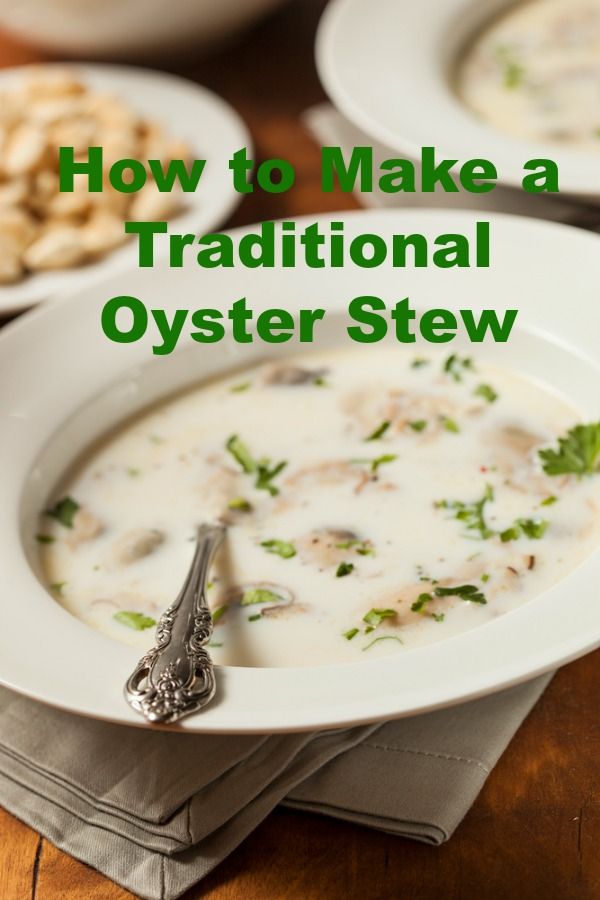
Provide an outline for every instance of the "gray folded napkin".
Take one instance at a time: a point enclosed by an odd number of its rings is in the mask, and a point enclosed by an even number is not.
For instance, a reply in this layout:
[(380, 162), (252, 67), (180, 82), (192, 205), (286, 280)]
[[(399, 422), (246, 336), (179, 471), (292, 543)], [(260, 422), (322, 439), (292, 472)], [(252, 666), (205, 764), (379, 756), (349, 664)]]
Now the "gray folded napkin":
[(207, 736), (124, 727), (73, 716), (0, 688), (0, 804), (62, 849), (145, 899), (173, 900), (206, 875), (238, 845), (279, 803), (352, 821), (437, 845), (448, 838), (466, 813), (503, 750), (544, 689), (550, 675), (495, 695), (458, 707), (400, 721), (321, 733), (260, 736)]

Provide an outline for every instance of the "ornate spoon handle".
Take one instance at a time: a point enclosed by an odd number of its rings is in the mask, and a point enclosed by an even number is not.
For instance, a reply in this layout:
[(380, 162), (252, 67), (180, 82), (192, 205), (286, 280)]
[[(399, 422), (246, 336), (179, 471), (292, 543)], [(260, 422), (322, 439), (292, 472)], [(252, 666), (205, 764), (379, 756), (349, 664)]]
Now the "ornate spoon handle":
[(203, 525), (198, 528), (194, 557), (188, 575), (177, 599), (162, 615), (156, 628), (156, 645), (140, 661), (125, 685), (125, 697), (130, 706), (151, 722), (169, 723), (199, 710), (209, 703), (216, 689), (212, 660), (204, 647), (211, 640), (213, 625), (206, 599), (206, 585), (211, 561), (225, 534), (225, 528), (220, 525)]

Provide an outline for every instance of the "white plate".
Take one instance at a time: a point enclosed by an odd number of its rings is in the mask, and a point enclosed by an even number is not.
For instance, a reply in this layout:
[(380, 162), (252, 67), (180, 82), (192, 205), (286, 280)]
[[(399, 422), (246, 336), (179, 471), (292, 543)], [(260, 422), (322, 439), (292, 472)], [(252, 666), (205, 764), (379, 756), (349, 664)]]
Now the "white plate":
[[(241, 198), (233, 189), (227, 162), (232, 153), (245, 146), (252, 150), (250, 136), (242, 120), (230, 106), (210, 91), (185, 79), (155, 71), (132, 67), (98, 64), (78, 64), (72, 66), (74, 73), (93, 89), (113, 93), (127, 102), (134, 111), (160, 122), (171, 136), (187, 140), (196, 157), (208, 160), (197, 192), (184, 195), (185, 209), (173, 221), (172, 229), (179, 232), (209, 232), (225, 221)], [(84, 292), (92, 285), (137, 264), (137, 242), (133, 240), (94, 263), (82, 267), (32, 275), (14, 285), (0, 287), (0, 316), (16, 312), (39, 302), (71, 290)], [(31, 67), (26, 66), (0, 70), (0, 91), (19, 82)], [(64, 69), (62, 62), (57, 68)]]
[[(485, 343), (469, 350), (547, 381), (575, 400), (585, 418), (597, 418), (600, 409), (598, 336), (600, 321), (597, 286), (600, 281), (600, 239), (564, 226), (496, 214), (492, 216), (493, 266), (489, 269), (333, 269), (259, 270), (179, 270), (157, 269), (131, 272), (89, 290), (38, 308), (7, 328), (0, 338), (0, 432), (3, 438), (0, 483), (0, 595), (2, 606), (0, 637), (0, 683), (73, 712), (124, 723), (143, 724), (122, 699), (122, 687), (140, 653), (89, 628), (53, 601), (34, 573), (36, 517), (64, 468), (89, 442), (147, 403), (206, 376), (256, 359), (303, 349), (295, 345), (235, 344), (230, 340), (202, 347), (191, 340), (169, 357), (152, 357), (150, 333), (140, 343), (114, 344), (103, 337), (99, 322), (101, 307), (116, 292), (139, 296), (148, 306), (165, 308), (213, 306), (224, 308), (243, 295), (255, 310), (283, 304), (292, 311), (325, 303), (329, 311), (320, 340), (349, 340), (344, 330), (348, 302), (359, 294), (377, 294), (391, 303), (408, 295), (415, 307), (520, 307), (519, 327), (506, 345)], [(302, 730), (409, 715), (483, 695), (553, 668), (600, 645), (597, 587), (600, 583), (600, 551), (552, 589), (514, 611), (451, 639), (371, 661), (327, 667), (277, 669), (228, 667), (218, 669), (219, 699), (201, 714), (183, 721), (185, 730), (233, 732)], [(472, 233), (476, 216), (471, 212), (424, 211), (340, 213), (348, 236), (364, 232)]]
[(600, 154), (565, 148), (559, 145), (521, 140), (496, 130), (478, 120), (453, 92), (450, 79), (457, 59), (472, 35), (515, 0), (429, 0), (425, 3), (391, 0), (332, 0), (323, 15), (317, 36), (316, 57), (320, 78), (331, 99), (344, 115), (362, 130), (397, 153), (419, 159), (422, 146), (435, 146), (440, 158), (454, 158), (463, 161), (476, 157), (489, 158), (497, 167), (500, 182), (515, 187), (521, 187), (524, 163), (531, 158), (555, 159), (559, 165), (561, 192), (584, 197), (589, 200), (600, 201)]

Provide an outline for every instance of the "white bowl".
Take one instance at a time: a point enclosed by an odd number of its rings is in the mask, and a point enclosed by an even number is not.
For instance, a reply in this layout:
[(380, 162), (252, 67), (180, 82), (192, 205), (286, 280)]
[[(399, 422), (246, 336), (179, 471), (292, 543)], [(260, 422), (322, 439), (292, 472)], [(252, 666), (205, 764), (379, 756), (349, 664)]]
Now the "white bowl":
[[(100, 64), (77, 64), (72, 67), (75, 74), (93, 89), (114, 94), (124, 99), (134, 111), (161, 123), (170, 135), (187, 141), (196, 157), (208, 160), (197, 191), (184, 195), (182, 212), (172, 220), (172, 229), (179, 232), (209, 232), (223, 223), (242, 198), (233, 188), (227, 161), (232, 153), (246, 145), (251, 156), (252, 142), (246, 127), (236, 112), (224, 101), (207, 89), (179, 77), (141, 68)], [(0, 316), (12, 313), (70, 290), (83, 292), (91, 285), (127, 268), (137, 266), (137, 242), (133, 239), (118, 249), (85, 266), (32, 274), (16, 284), (0, 286)], [(0, 89), (5, 89), (25, 78), (30, 67), (23, 66), (0, 70)], [(163, 252), (166, 242), (158, 242), (157, 253)], [(65, 64), (58, 64), (57, 68), (64, 69)]]
[(262, 15), (282, 4), (284, 0), (180, 0), (170, 3), (164, 0), (32, 0), (19, 0), (19, 3), (3, 3), (0, 12), (0, 25), (21, 39), (49, 50), (75, 55), (114, 59), (132, 55), (149, 55), (186, 49), (203, 50), (246, 27)]
[[(223, 309), (243, 295), (255, 311), (281, 304), (290, 310), (325, 303), (328, 311), (318, 342), (350, 342), (345, 330), (348, 302), (359, 294), (377, 294), (390, 303), (408, 295), (416, 308), (442, 305), (450, 308), (519, 307), (518, 326), (508, 344), (481, 343), (475, 353), (544, 380), (575, 400), (584, 417), (598, 419), (600, 362), (598, 347), (600, 316), (596, 287), (600, 280), (600, 239), (575, 229), (511, 216), (492, 215), (493, 265), (491, 269), (361, 269), (354, 267), (317, 270), (299, 266), (291, 277), (288, 269), (136, 270), (28, 313), (0, 335), (0, 431), (3, 435), (0, 486), (0, 593), (2, 609), (0, 636), (0, 683), (69, 711), (129, 724), (143, 724), (122, 699), (122, 688), (140, 653), (86, 626), (54, 602), (36, 575), (35, 521), (61, 473), (90, 442), (130, 415), (179, 388), (237, 365), (303, 348), (294, 342), (282, 345), (220, 343), (201, 346), (190, 339), (169, 357), (152, 357), (152, 334), (137, 343), (122, 345), (109, 342), (100, 331), (100, 311), (113, 294), (131, 294), (171, 315), (175, 308), (213, 306)], [(218, 695), (211, 707), (182, 723), (186, 730), (208, 732), (264, 732), (323, 728), (409, 715), (484, 695), (551, 669), (600, 645), (597, 586), (600, 582), (600, 550), (552, 588), (514, 611), (455, 637), (379, 659), (323, 668), (217, 668)], [(424, 211), (399, 212), (340, 213), (319, 221), (343, 220), (348, 239), (360, 233), (420, 232), (433, 238), (442, 232), (471, 233), (477, 216), (470, 212)], [(452, 350), (475, 349), (457, 340)]]
[(364, 132), (399, 154), (419, 160), (422, 146), (435, 146), (439, 158), (466, 160), (477, 157), (490, 159), (498, 169), (500, 183), (520, 189), (525, 161), (536, 158), (551, 158), (559, 164), (561, 192), (600, 203), (600, 154), (547, 143), (520, 140), (479, 121), (456, 95), (451, 83), (452, 72), (460, 53), (471, 37), (499, 12), (515, 0), (429, 0), (425, 4), (384, 0), (332, 0), (322, 18), (317, 35), (316, 58), (320, 78), (331, 99), (344, 115)]

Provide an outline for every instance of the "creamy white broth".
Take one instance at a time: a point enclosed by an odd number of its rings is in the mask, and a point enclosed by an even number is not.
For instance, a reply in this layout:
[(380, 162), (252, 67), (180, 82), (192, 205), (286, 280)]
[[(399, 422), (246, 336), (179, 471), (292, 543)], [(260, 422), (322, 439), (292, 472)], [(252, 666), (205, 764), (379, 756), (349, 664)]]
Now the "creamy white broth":
[(571, 144), (600, 151), (600, 0), (532, 0), (516, 5), (482, 32), (465, 55), (458, 72), (458, 89), (463, 100), (478, 116), (500, 130), (521, 138)]
[[(228, 522), (227, 540), (214, 565), (208, 596), (216, 619), (211, 652), (217, 664), (257, 666), (295, 666), (366, 660), (444, 639), (503, 614), (544, 591), (590, 554), (600, 541), (600, 478), (553, 477), (544, 473), (537, 452), (579, 422), (577, 411), (556, 393), (516, 373), (478, 362), (429, 353), (424, 361), (404, 349), (362, 349), (303, 355), (288, 361), (265, 364), (198, 387), (164, 403), (121, 428), (87, 456), (57, 490), (48, 507), (69, 496), (79, 507), (74, 514), (63, 506), (62, 522), (44, 512), (39, 521), (40, 554), (45, 578), (55, 599), (78, 618), (116, 639), (147, 649), (154, 643), (153, 622), (177, 595), (191, 560), (195, 525), (220, 518)], [(256, 473), (245, 473), (226, 443), (236, 434), (255, 460), (269, 458), (268, 474), (283, 460), (286, 467), (266, 483), (274, 492), (255, 488)], [(485, 535), (471, 506), (484, 497)], [(436, 589), (470, 588), (458, 596), (435, 596)]]

